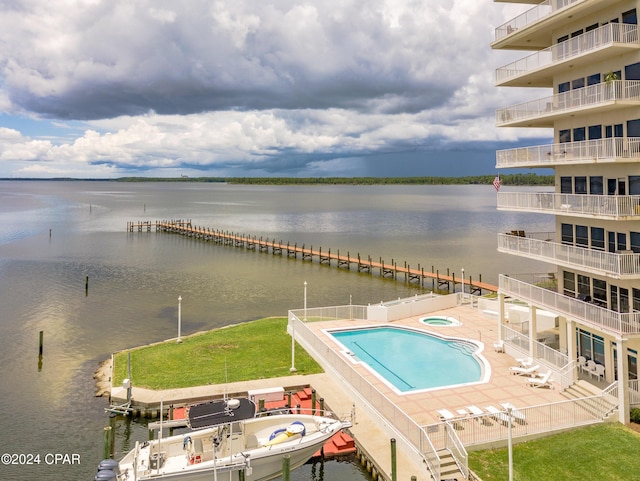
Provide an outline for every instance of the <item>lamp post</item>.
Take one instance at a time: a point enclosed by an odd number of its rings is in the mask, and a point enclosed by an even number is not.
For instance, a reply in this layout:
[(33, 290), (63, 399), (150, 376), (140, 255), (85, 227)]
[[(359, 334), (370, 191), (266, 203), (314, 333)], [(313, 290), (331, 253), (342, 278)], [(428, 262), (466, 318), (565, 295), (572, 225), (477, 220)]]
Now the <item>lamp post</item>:
[(512, 440), (512, 408), (508, 406), (507, 410), (508, 422), (508, 459), (509, 481), (513, 481), (513, 463)]
[(464, 268), (461, 268), (462, 286), (462, 300), (464, 300), (465, 296), (465, 290), (464, 273)]
[(181, 335), (181, 303), (182, 299), (180, 295), (178, 298), (178, 330), (177, 343), (181, 343), (182, 342)]

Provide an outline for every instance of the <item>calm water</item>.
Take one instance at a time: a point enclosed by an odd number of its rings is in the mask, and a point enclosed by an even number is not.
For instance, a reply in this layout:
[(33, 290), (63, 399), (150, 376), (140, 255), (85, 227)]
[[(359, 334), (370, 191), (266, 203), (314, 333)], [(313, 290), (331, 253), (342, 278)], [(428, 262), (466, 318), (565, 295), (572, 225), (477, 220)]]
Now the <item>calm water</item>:
[[(0, 411), (0, 452), (41, 455), (41, 465), (0, 466), (0, 479), (15, 480), (53, 479), (92, 480), (102, 453), (102, 429), (109, 422), (103, 411), (107, 400), (94, 397), (93, 371), (113, 351), (175, 336), (177, 321), (177, 297), (182, 296), (182, 334), (273, 315), (286, 316), (287, 310), (303, 306), (303, 282), (308, 281), (308, 307), (387, 300), (422, 292), (417, 286), (274, 255), (203, 243), (168, 234), (126, 233), (126, 221), (189, 218), (198, 225), (348, 252), (437, 269), (449, 269), (496, 283), (498, 273), (547, 272), (546, 266), (496, 253), (496, 233), (522, 228), (521, 217), (496, 211), (493, 186), (240, 186), (213, 184), (16, 181), (0, 183)], [(119, 455), (147, 436), (146, 428), (135, 422), (119, 422), (116, 428)], [(331, 479), (354, 479), (351, 464), (327, 463), (321, 471), (332, 470)], [(552, 217), (526, 216), (527, 230), (552, 231)], [(80, 455), (79, 465), (45, 464), (44, 456), (56, 454)], [(44, 331), (44, 356), (42, 368), (38, 370), (38, 331)], [(317, 479), (318, 466), (304, 479)], [(89, 291), (85, 296), (85, 276), (89, 276)]]
[(334, 331), (331, 335), (354, 354), (357, 359), (365, 363), (401, 392), (407, 392), (475, 382), (481, 381), (482, 368), (472, 353), (476, 348), (471, 344), (453, 340), (446, 340), (420, 332), (391, 327), (376, 327), (378, 328)]

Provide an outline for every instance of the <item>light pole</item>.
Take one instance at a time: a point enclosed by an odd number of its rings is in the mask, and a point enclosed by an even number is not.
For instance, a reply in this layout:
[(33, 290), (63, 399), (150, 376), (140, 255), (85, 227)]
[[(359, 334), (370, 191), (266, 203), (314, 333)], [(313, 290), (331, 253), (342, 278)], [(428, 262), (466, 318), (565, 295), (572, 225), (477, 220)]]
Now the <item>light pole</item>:
[(464, 268), (461, 268), (462, 286), (462, 299), (464, 302), (465, 295), (465, 291), (464, 274)]
[(180, 295), (178, 298), (178, 330), (177, 343), (181, 343), (182, 342), (181, 337), (181, 303), (182, 299)]
[(513, 463), (512, 440), (512, 408), (508, 406), (507, 410), (508, 422), (508, 459), (509, 481), (513, 481)]

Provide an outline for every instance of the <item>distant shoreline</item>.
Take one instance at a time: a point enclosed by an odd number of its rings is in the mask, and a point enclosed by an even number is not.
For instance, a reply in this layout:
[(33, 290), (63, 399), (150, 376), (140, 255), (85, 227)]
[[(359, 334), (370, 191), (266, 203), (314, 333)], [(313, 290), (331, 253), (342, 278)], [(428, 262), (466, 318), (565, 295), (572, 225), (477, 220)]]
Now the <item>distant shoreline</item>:
[[(452, 177), (303, 177), (299, 178), (293, 177), (183, 177), (170, 178), (148, 177), (95, 178), (0, 178), (0, 181), (68, 181), (137, 182), (178, 182), (201, 183), (221, 183), (251, 185), (491, 185), (496, 176), (492, 174), (487, 175)], [(555, 180), (553, 175), (538, 175), (533, 173), (525, 174), (508, 174), (500, 176), (501, 185), (540, 186), (553, 186)]]

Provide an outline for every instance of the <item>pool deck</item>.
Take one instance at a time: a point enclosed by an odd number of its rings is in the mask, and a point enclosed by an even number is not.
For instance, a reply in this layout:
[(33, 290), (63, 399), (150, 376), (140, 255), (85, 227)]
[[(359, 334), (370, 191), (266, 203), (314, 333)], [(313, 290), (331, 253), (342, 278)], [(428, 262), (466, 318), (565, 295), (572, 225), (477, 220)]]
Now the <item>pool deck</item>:
[[(369, 370), (359, 364), (353, 365), (356, 370), (418, 424), (425, 425), (440, 422), (436, 410), (444, 408), (452, 412), (473, 404), (483, 408), (489, 405), (497, 406), (503, 402), (510, 402), (518, 408), (566, 400), (555, 383), (552, 389), (538, 389), (527, 386), (523, 377), (509, 374), (509, 367), (518, 364), (509, 354), (495, 352), (493, 344), (498, 338), (498, 323), (495, 317), (488, 316), (469, 306), (464, 305), (428, 313), (429, 316), (454, 316), (462, 322), (461, 326), (441, 326), (425, 325), (419, 321), (422, 315), (385, 323), (389, 325), (406, 326), (442, 335), (476, 340), (484, 343), (482, 354), (491, 365), (491, 375), (488, 382), (450, 388), (445, 388), (413, 393), (398, 394)], [(389, 479), (391, 470), (390, 439), (375, 422), (367, 417), (358, 400), (350, 397), (341, 386), (341, 380), (326, 373), (310, 375), (294, 375), (271, 379), (161, 391), (154, 391), (133, 387), (133, 396), (136, 402), (149, 405), (163, 400), (166, 405), (180, 400), (219, 396), (228, 393), (244, 392), (255, 389), (308, 385), (312, 386), (325, 401), (328, 407), (342, 417), (348, 417), (354, 406), (356, 415), (354, 425), (350, 430), (361, 447), (378, 464)], [(382, 324), (369, 321), (340, 320), (306, 323), (310, 328), (326, 341), (327, 346), (339, 352), (341, 347), (328, 335), (322, 331), (326, 329), (378, 325)], [(414, 475), (418, 481), (430, 479), (424, 466), (417, 465), (398, 449), (397, 479), (409, 479)], [(115, 387), (112, 391), (112, 401), (122, 400), (125, 390)]]

